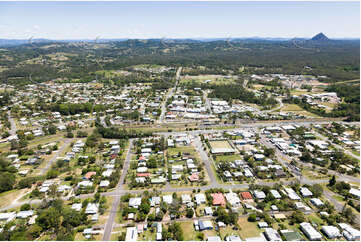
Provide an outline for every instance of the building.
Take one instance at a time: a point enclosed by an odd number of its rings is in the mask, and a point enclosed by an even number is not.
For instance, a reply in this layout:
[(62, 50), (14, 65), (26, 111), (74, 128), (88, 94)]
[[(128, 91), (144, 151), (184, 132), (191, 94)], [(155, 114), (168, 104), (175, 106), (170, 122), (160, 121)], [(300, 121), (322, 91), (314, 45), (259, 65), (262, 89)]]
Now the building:
[(322, 226), (321, 231), (325, 234), (328, 239), (333, 239), (337, 238), (341, 236), (341, 234), (338, 228), (334, 226)]
[(202, 193), (197, 194), (195, 195), (195, 199), (197, 204), (198, 205), (206, 203), (206, 198), (204, 194)]
[(226, 204), (225, 198), (224, 197), (222, 193), (215, 193), (211, 194), (211, 195), (213, 199), (212, 205), (213, 204), (215, 206), (225, 206)]
[(282, 241), (281, 237), (275, 229), (271, 228), (265, 228), (265, 230), (264, 234), (267, 240), (270, 241)]
[(199, 227), (200, 231), (207, 230), (211, 230), (213, 229), (213, 225), (211, 221), (209, 220), (204, 220), (206, 221), (199, 220)]
[(141, 197), (137, 197), (133, 198), (130, 198), (129, 201), (129, 207), (131, 207), (138, 208), (141, 204)]
[(306, 187), (301, 187), (300, 190), (301, 195), (304, 197), (309, 197), (313, 196), (313, 193)]
[(300, 226), (302, 231), (306, 236), (309, 240), (321, 240), (322, 238), (322, 236), (310, 223), (304, 222), (300, 224)]

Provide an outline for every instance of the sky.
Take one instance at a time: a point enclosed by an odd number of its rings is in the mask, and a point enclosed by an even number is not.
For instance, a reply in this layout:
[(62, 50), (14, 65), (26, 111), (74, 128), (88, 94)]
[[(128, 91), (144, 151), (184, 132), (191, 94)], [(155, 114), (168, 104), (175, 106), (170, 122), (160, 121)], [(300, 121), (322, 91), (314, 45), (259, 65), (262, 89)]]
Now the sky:
[(320, 32), (331, 38), (360, 38), (360, 2), (354, 2), (0, 2), (0, 38), (27, 39), (31, 37), (36, 38), (63, 39), (128, 38), (208, 38), (265, 37), (283, 37), (287, 38), (300, 37), (311, 37)]

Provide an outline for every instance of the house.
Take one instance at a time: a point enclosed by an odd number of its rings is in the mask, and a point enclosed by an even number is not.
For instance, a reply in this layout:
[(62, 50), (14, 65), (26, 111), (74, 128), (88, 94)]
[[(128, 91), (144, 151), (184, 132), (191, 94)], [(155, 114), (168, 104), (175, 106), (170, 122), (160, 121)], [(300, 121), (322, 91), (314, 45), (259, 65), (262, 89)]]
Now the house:
[(204, 194), (200, 193), (195, 195), (196, 204), (198, 205), (206, 203), (206, 198)]
[(199, 175), (196, 173), (192, 173), (188, 178), (191, 182), (195, 182), (199, 181)]
[(129, 213), (127, 219), (130, 220), (134, 220), (135, 214), (133, 213)]
[(12, 212), (8, 213), (0, 213), (0, 221), (4, 221), (4, 219), (7, 223), (16, 218), (16, 212)]
[(265, 228), (269, 227), (268, 223), (266, 222), (258, 222), (258, 227), (261, 228)]
[(343, 223), (339, 223), (338, 225), (343, 231), (342, 230), (342, 235), (348, 240), (360, 240), (360, 230), (355, 229), (350, 226), (350, 225)]
[(94, 203), (88, 203), (87, 208), (86, 206), (85, 214), (94, 214), (98, 213), (98, 205)]
[(229, 193), (225, 193), (227, 194), (225, 195), (227, 200), (231, 205), (233, 207), (239, 207), (241, 205), (240, 200), (237, 194), (232, 192), (230, 189)]
[(130, 198), (129, 200), (129, 204), (128, 202), (129, 207), (131, 207), (138, 208), (141, 204), (141, 197), (136, 197), (134, 198)]
[(267, 240), (270, 241), (282, 241), (281, 237), (278, 233), (277, 230), (276, 230), (272, 228), (265, 228), (265, 230), (264, 234)]
[(226, 236), (225, 241), (242, 241), (240, 237), (237, 235), (229, 235), (231, 236)]
[(89, 180), (89, 178), (90, 180), (92, 176), (96, 175), (96, 172), (92, 171), (93, 172), (87, 172), (84, 177), (84, 178)]
[(220, 237), (218, 236), (208, 236), (207, 239), (207, 241), (216, 242), (221, 242), (222, 241)]
[(215, 206), (225, 206), (226, 202), (224, 197), (222, 193), (215, 193), (211, 194), (211, 195), (213, 199), (212, 205), (213, 204)]
[(150, 199), (150, 203), (151, 207), (157, 206), (160, 205), (161, 199), (160, 197), (153, 197)]
[(33, 216), (34, 212), (33, 210), (29, 210), (25, 211), (21, 211), (16, 214), (16, 218), (20, 218), (25, 219), (25, 218)]
[(137, 241), (138, 235), (137, 228), (135, 227), (127, 227), (126, 236), (125, 241)]
[(101, 187), (108, 187), (110, 183), (108, 180), (102, 180), (99, 185)]
[(285, 192), (291, 200), (301, 200), (301, 199), (297, 194), (292, 188), (284, 188)]
[(323, 206), (325, 204), (318, 198), (313, 198), (309, 200), (311, 201), (310, 202), (317, 207)]
[(199, 220), (199, 227), (200, 231), (207, 230), (212, 230), (213, 228), (212, 222), (209, 220), (203, 220), (205, 221)]
[(314, 194), (306, 187), (301, 187), (300, 190), (301, 195), (304, 197), (310, 197)]
[(333, 239), (341, 237), (341, 234), (338, 228), (334, 226), (322, 226), (321, 231), (325, 234), (328, 239)]
[(183, 204), (187, 204), (193, 201), (192, 200), (192, 199), (190, 195), (188, 194), (183, 194), (181, 195), (182, 203)]
[(241, 197), (242, 195), (243, 200), (252, 200), (253, 199), (251, 193), (249, 192), (241, 192)]
[(163, 197), (163, 201), (168, 204), (171, 204), (173, 201), (173, 199), (172, 195), (164, 195)]
[(93, 186), (93, 182), (86, 180), (87, 181), (82, 181), (77, 184), (77, 186), (78, 188), (83, 187), (89, 187)]
[(204, 211), (205, 216), (213, 216), (213, 211), (211, 207), (206, 207), (205, 206)]
[(321, 240), (322, 238), (322, 236), (310, 223), (304, 222), (300, 224), (301, 230), (306, 236), (309, 240)]
[(71, 209), (73, 209), (78, 212), (80, 212), (80, 211), (82, 208), (82, 204), (80, 203), (74, 203), (73, 205), (72, 203)]
[(280, 193), (276, 190), (272, 190), (274, 189), (270, 190), (270, 192), (273, 196), (274, 198), (278, 199), (282, 198), (281, 197)]
[(258, 199), (265, 199), (266, 197), (265, 193), (264, 192), (259, 190), (255, 190), (254, 192), (253, 190), (253, 195)]
[(359, 189), (351, 188), (349, 191), (350, 194), (358, 198), (360, 198), (360, 195), (361, 193)]

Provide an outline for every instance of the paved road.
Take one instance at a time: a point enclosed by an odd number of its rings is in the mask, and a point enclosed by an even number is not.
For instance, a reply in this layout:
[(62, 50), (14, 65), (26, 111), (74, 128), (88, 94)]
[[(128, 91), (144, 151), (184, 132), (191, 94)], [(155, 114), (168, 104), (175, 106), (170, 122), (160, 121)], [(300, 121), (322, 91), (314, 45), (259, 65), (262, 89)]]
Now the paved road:
[(161, 114), (159, 118), (158, 123), (163, 123), (164, 121), (165, 114), (166, 110), (166, 105), (167, 101), (173, 94), (178, 84), (179, 78), (180, 78), (180, 74), (182, 69), (182, 67), (179, 67), (176, 73), (176, 82), (173, 88), (171, 88), (169, 92), (167, 94), (165, 99), (162, 104), (161, 109)]
[(11, 127), (9, 131), (10, 135), (15, 135), (16, 133), (16, 125), (14, 120), (11, 115), (11, 111), (10, 110), (6, 113), (8, 114), (9, 120)]
[(43, 169), (41, 169), (40, 174), (43, 175), (51, 168), (52, 164), (56, 161), (59, 156), (60, 155), (62, 154), (66, 147), (68, 147), (69, 143), (73, 140), (69, 139), (65, 139), (64, 142), (60, 148), (58, 149), (56, 154), (51, 158)]
[(194, 140), (194, 145), (200, 156), (209, 176), (211, 185), (215, 185), (216, 186), (220, 184), (217, 182), (216, 175), (215, 175), (211, 166), (211, 162), (210, 159), (207, 154), (203, 149), (201, 140), (199, 136), (200, 135), (197, 135)]
[(360, 160), (360, 156), (358, 156), (354, 154), (340, 145), (334, 143), (327, 137), (314, 130), (315, 135), (319, 136), (322, 140), (330, 142), (332, 145), (338, 149), (342, 150), (348, 155), (356, 159)]
[[(114, 200), (111, 208), (107, 222), (104, 229), (103, 239), (101, 240), (105, 241), (109, 241), (110, 239), (113, 226), (116, 215), (116, 213), (120, 203), (120, 196), (117, 196)], [(126, 175), (130, 165), (131, 153), (132, 148), (134, 139), (130, 139), (129, 142), (129, 146), (124, 164), (123, 171), (120, 178), (115, 192), (119, 193), (122, 191), (122, 187), (124, 183)]]

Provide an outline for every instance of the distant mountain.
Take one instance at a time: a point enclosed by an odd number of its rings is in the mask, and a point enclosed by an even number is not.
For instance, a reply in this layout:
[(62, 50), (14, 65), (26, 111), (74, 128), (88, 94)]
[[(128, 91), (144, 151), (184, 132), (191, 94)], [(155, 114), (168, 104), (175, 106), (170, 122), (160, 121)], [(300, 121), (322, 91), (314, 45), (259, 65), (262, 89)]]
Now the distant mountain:
[(312, 38), (311, 39), (311, 40), (316, 41), (329, 41), (330, 39), (325, 35), (321, 32), (322, 33), (320, 33), (316, 35)]

